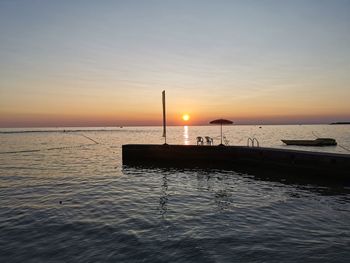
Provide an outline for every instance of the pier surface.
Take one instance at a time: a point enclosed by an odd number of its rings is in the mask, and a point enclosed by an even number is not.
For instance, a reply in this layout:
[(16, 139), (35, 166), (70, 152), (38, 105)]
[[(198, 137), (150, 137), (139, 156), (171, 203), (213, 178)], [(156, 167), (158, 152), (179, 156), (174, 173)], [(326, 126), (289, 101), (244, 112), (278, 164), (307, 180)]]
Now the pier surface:
[(339, 179), (340, 178), (350, 180), (350, 154), (344, 154), (317, 152), (271, 148), (257, 147), (233, 146), (223, 146), (167, 145), (133, 144), (122, 145), (122, 153), (123, 165), (132, 165), (165, 166), (185, 168), (210, 168), (221, 169), (232, 168), (240, 171), (255, 172), (276, 172), (291, 173), (297, 176), (317, 176), (321, 178)]

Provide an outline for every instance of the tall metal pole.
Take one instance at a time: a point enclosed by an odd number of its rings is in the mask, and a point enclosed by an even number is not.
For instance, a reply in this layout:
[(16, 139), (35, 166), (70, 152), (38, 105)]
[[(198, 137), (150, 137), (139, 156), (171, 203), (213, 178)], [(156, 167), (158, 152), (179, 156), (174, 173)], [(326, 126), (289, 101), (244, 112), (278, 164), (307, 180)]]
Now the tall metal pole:
[(221, 145), (222, 143), (222, 122), (221, 124)]
[(163, 144), (166, 144), (166, 108), (165, 93), (165, 89), (162, 93), (162, 97), (163, 113), (163, 136), (165, 139), (165, 143)]

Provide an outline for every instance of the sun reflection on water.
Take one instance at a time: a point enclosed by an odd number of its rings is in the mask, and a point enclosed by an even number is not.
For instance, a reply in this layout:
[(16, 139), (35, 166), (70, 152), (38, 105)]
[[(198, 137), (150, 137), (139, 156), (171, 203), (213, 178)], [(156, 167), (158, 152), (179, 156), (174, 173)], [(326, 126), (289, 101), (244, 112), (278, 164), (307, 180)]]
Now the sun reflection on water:
[(184, 145), (188, 145), (190, 144), (189, 135), (189, 130), (188, 126), (184, 126), (183, 136), (184, 140)]

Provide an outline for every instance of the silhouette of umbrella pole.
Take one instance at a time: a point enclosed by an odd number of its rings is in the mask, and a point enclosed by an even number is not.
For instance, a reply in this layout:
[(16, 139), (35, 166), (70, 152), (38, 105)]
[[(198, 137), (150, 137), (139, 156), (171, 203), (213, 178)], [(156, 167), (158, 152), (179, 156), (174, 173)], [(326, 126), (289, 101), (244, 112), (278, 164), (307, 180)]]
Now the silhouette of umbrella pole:
[(217, 119), (210, 122), (210, 124), (213, 124), (220, 125), (221, 129), (221, 141), (220, 145), (224, 145), (222, 143), (222, 137), (223, 139), (222, 132), (222, 126), (225, 125), (229, 125), (233, 124), (233, 122), (229, 120), (223, 119)]

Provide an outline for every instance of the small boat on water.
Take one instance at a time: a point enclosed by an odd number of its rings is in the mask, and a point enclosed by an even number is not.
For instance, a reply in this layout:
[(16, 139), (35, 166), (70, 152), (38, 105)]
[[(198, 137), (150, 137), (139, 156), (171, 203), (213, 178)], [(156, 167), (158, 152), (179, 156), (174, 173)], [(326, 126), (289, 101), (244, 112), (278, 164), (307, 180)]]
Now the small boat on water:
[(288, 145), (307, 146), (333, 146), (337, 145), (337, 143), (335, 139), (331, 138), (318, 138), (314, 140), (280, 140), (284, 143)]

